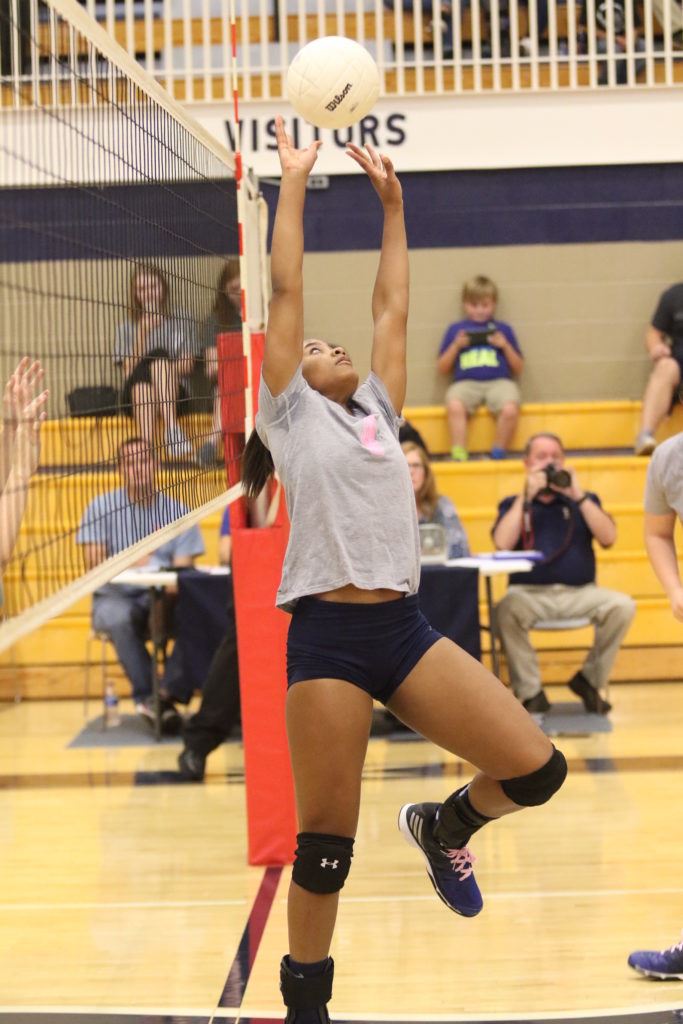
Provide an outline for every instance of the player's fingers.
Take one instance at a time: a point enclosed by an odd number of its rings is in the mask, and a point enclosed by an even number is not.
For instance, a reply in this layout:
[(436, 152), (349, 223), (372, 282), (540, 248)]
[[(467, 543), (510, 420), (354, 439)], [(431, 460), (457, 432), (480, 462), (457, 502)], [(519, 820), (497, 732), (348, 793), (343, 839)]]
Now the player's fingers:
[(389, 156), (381, 152), (380, 156), (384, 167), (388, 175), (393, 175), (395, 172), (393, 163)]

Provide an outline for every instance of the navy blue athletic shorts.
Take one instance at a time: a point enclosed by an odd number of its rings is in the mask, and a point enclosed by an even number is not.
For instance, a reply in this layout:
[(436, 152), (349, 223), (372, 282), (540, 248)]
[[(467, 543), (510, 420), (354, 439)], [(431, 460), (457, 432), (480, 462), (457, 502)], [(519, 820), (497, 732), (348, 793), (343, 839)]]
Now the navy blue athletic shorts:
[(386, 703), (428, 649), (441, 638), (441, 634), (432, 628), (420, 611), (417, 594), (375, 604), (334, 602), (308, 597), (301, 598), (295, 607), (289, 629), (287, 645), (287, 663), (288, 685), (309, 679), (330, 678), (345, 680), (358, 686), (380, 702)]

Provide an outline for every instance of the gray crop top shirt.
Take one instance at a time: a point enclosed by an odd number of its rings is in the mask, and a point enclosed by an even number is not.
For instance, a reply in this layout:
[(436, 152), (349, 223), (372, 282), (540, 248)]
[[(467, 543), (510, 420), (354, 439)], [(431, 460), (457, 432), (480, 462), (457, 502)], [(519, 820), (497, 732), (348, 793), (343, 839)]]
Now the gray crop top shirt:
[(373, 373), (355, 390), (353, 413), (315, 391), (303, 379), (301, 364), (284, 392), (274, 398), (261, 377), (256, 428), (262, 441), (268, 446), (284, 488), (291, 528), (276, 605), (290, 612), (301, 597), (353, 584), (362, 589), (386, 588), (413, 594), (419, 589), (420, 550), (415, 498), (406, 459), (398, 442), (399, 421), (382, 381)]

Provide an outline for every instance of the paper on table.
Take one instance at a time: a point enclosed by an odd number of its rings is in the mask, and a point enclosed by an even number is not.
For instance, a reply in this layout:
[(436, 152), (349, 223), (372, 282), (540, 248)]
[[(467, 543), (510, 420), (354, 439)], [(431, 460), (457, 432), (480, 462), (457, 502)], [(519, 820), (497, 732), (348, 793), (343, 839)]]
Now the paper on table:
[(475, 557), (484, 558), (490, 558), (494, 560), (517, 560), (522, 559), (534, 562), (539, 562), (544, 560), (545, 556), (542, 552), (534, 550), (526, 550), (506, 551), (500, 550), (500, 551), (480, 553)]

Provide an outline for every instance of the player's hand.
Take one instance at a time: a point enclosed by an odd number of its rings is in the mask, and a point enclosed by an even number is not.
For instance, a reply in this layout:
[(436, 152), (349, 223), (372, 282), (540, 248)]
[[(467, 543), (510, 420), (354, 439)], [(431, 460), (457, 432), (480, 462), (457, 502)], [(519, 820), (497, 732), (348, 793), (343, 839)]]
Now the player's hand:
[(302, 175), (308, 177), (316, 161), (319, 149), (322, 143), (318, 140), (313, 142), (305, 149), (296, 149), (292, 140), (285, 129), (283, 118), (278, 114), (275, 119), (275, 126), (278, 154), (284, 175)]
[(400, 205), (402, 201), (402, 189), (391, 160), (387, 155), (378, 153), (372, 146), (368, 145), (363, 149), (352, 143), (347, 144), (346, 154), (358, 164), (370, 179), (384, 206)]
[(33, 361), (25, 355), (21, 360), (7, 381), (3, 396), (3, 423), (5, 427), (15, 430), (23, 420), (32, 420), (34, 416), (34, 411), (31, 406), (31, 402), (40, 400), (39, 405), (43, 405), (47, 397), (47, 391), (35, 395), (36, 390), (42, 385), (44, 371), (39, 361)]
[(507, 339), (505, 337), (501, 332), (497, 330), (492, 334), (488, 340), (491, 345), (496, 348), (500, 350), (504, 348), (507, 343)]
[(470, 345), (470, 339), (468, 333), (464, 329), (460, 329), (457, 333), (452, 343), (454, 346), (456, 353), (458, 353)]
[(671, 609), (674, 616), (678, 621), (683, 622), (683, 586), (679, 586), (671, 595), (670, 598)]
[(48, 391), (42, 389), (44, 372), (39, 361), (30, 361), (26, 356), (19, 364), (7, 382), (3, 402), (3, 415), (14, 431), (15, 439), (12, 461), (14, 472), (26, 480), (37, 470), (40, 450), (40, 429), (46, 418), (45, 406), (48, 396)]

